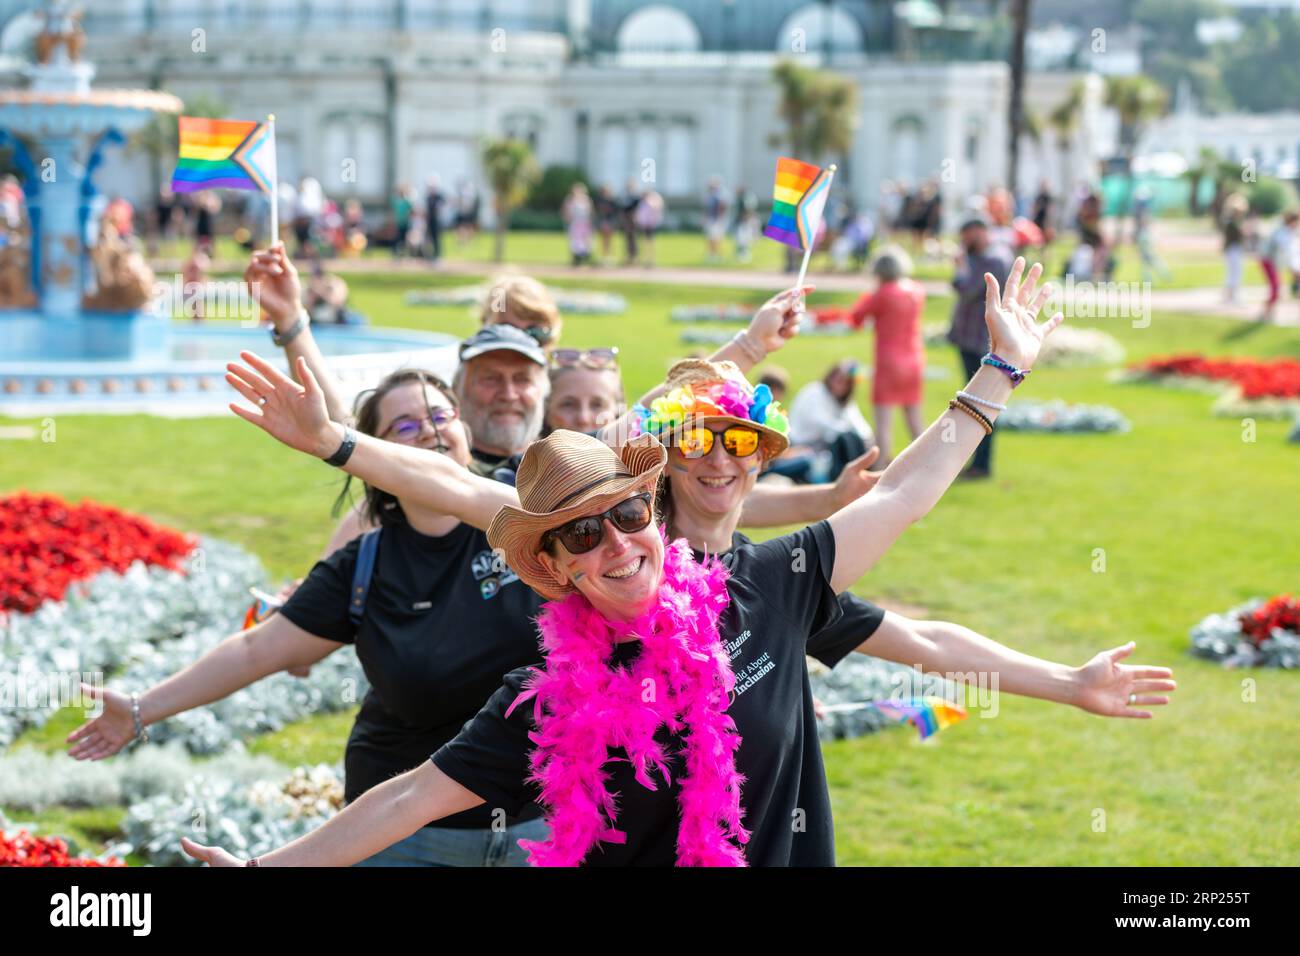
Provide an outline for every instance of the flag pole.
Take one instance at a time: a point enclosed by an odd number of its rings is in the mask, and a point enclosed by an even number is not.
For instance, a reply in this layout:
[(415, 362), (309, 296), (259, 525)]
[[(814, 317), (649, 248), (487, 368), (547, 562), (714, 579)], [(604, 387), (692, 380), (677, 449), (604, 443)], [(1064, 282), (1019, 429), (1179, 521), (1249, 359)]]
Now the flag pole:
[(271, 247), (279, 241), (278, 188), (278, 165), (276, 152), (275, 129), (275, 114), (268, 114), (267, 121), (269, 129), (272, 163), (272, 172), (270, 189)]
[[(817, 228), (814, 226), (813, 234), (805, 251), (795, 288), (798, 289), (803, 287), (806, 274), (815, 244)], [(828, 195), (837, 168), (837, 164), (832, 164), (826, 168), (828, 173), (826, 188)], [(823, 210), (817, 226), (819, 226), (825, 215), (825, 205)]]

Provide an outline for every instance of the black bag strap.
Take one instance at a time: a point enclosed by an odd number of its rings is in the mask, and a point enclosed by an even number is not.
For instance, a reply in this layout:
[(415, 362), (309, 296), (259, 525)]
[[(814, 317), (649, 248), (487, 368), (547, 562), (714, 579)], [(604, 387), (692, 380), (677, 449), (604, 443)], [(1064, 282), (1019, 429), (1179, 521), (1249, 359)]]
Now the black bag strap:
[(382, 528), (376, 528), (362, 534), (358, 551), (351, 588), (348, 615), (354, 626), (360, 626), (364, 614)]

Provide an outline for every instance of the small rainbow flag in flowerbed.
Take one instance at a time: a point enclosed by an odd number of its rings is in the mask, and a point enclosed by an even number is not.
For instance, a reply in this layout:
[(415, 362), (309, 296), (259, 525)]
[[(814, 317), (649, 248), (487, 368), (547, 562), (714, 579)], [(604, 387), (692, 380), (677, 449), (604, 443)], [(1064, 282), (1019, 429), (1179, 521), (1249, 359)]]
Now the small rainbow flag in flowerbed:
[(912, 723), (922, 740), (968, 717), (966, 710), (939, 697), (928, 696), (890, 700), (874, 700), (849, 703), (823, 705), (823, 711), (827, 713), (846, 712), (867, 709), (872, 709), (901, 723)]
[(242, 189), (272, 193), (277, 179), (273, 121), (261, 122), (202, 118), (182, 116), (179, 120), (179, 156), (170, 188), (175, 192), (183, 193), (216, 188)]
[(876, 702), (874, 706), (877, 710), (902, 722), (909, 722), (915, 726), (922, 740), (966, 718), (968, 714), (964, 708), (951, 704), (938, 697), (904, 699), (897, 701), (889, 700)]
[(787, 157), (779, 157), (777, 165), (772, 212), (763, 235), (801, 250), (807, 250), (813, 245), (829, 193), (834, 167), (826, 169)]

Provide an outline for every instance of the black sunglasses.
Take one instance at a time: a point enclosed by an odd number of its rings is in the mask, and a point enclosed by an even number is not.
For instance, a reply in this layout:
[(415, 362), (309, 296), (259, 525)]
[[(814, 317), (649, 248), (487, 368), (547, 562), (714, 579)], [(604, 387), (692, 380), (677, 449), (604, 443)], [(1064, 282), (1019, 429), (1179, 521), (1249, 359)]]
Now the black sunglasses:
[(578, 555), (591, 551), (602, 542), (604, 534), (604, 522), (607, 518), (621, 531), (628, 534), (639, 532), (648, 526), (652, 518), (651, 496), (648, 492), (623, 500), (602, 514), (585, 516), (575, 519), (545, 533), (541, 541), (543, 549), (548, 548), (551, 539), (558, 539), (572, 555)]

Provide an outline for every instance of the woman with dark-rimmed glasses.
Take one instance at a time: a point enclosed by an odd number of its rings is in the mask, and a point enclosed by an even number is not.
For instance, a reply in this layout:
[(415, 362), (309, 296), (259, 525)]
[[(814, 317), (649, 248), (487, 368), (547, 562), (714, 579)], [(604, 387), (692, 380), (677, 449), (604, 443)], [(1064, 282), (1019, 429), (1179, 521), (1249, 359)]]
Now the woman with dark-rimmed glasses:
[[(181, 672), (135, 696), (104, 689), (104, 713), (69, 734), (70, 754), (77, 759), (104, 759), (144, 733), (144, 728), (169, 716), (213, 702), (280, 670), (307, 667), (347, 644), (353, 645), (371, 687), (363, 701), (345, 748), (345, 798), (349, 801), (426, 760), (429, 752), (451, 739), (499, 685), (502, 673), (540, 659), (533, 622), (542, 600), (496, 557), (480, 529), (366, 485), (360, 515), (372, 530), (353, 538), (316, 564), (278, 612), (250, 629), (231, 636)], [(470, 441), (451, 388), (430, 373), (408, 369), (389, 374), (357, 407), (356, 428), (383, 441), (439, 452), (463, 469), (469, 462)], [(546, 828), (536, 807), (521, 808), (516, 817), (481, 807), (430, 824), (361, 864), (375, 866), (460, 866), (523, 865), (518, 839), (543, 837)], [(369, 590), (359, 607), (352, 604), (356, 585)]]

